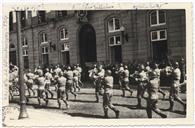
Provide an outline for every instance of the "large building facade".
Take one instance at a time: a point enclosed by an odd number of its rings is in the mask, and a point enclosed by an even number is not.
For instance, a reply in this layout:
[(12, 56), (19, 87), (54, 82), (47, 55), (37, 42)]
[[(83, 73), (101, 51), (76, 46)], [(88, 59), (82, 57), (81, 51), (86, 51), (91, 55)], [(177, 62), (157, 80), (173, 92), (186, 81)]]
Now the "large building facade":
[[(149, 59), (154, 59), (160, 61), (168, 57), (176, 59), (182, 56), (185, 58), (186, 54), (186, 35), (185, 10), (108, 10), (92, 10), (90, 11), (39, 11), (35, 12), (27, 11), (23, 11), (21, 15), (22, 37), (24, 65), (25, 68), (34, 68), (39, 65), (44, 66), (59, 64), (66, 64), (64, 65), (80, 63), (81, 65), (85, 65), (96, 62), (108, 64), (110, 63), (131, 62), (137, 60), (143, 61)], [(17, 65), (17, 38), (15, 18), (16, 17), (14, 13), (10, 11), (10, 35), (9, 40), (10, 44), (10, 62)]]

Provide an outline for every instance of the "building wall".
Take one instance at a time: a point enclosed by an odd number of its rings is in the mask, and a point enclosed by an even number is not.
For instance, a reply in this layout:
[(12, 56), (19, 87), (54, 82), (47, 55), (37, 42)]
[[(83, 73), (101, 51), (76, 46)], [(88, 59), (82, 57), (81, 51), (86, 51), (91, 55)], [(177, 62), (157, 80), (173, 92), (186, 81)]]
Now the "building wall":
[[(128, 34), (128, 40), (123, 39), (122, 46), (122, 56), (123, 62), (131, 62), (138, 59), (142, 61), (152, 57), (151, 43), (150, 38), (150, 33), (152, 30), (165, 29), (167, 30), (167, 38), (169, 54), (171, 58), (179, 58), (179, 56), (185, 56), (186, 51), (185, 48), (186, 39), (185, 36), (185, 11), (181, 10), (166, 10), (166, 25), (154, 27), (150, 27), (149, 16), (150, 10), (134, 11), (136, 10), (126, 11), (128, 10), (120, 11), (101, 11), (90, 11), (88, 14), (88, 21), (93, 27), (95, 31), (96, 35), (96, 41), (97, 61), (100, 62), (108, 63), (110, 59), (110, 50), (108, 45), (107, 30), (107, 20), (113, 16), (117, 16), (121, 21), (121, 25), (125, 27), (125, 33)], [(57, 19), (55, 13), (51, 11), (52, 12), (47, 13), (48, 21), (45, 23), (38, 25), (37, 17), (33, 17), (30, 21), (28, 18), (28, 24), (32, 24), (29, 27), (29, 25), (21, 32), (28, 38), (29, 67), (32, 68), (41, 64), (41, 47), (39, 37), (40, 32), (46, 32), (48, 40), (48, 47), (50, 42), (56, 45), (56, 51), (49, 47), (49, 64), (57, 64), (62, 62), (61, 55), (61, 45), (65, 42), (59, 40), (59, 29), (63, 26), (68, 29), (68, 36), (69, 38), (66, 42), (70, 44), (70, 63), (72, 64), (79, 63), (79, 31), (82, 25), (78, 22), (78, 18), (74, 11), (70, 11), (68, 17), (61, 19)], [(10, 33), (10, 43), (14, 43), (16, 47), (17, 40), (16, 35), (15, 27), (14, 31)]]

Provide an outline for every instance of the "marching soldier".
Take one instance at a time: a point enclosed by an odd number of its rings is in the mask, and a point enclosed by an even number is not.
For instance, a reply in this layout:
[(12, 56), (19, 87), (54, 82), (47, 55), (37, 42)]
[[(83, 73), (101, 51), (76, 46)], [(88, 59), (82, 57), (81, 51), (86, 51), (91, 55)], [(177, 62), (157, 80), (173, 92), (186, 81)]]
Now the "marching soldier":
[(119, 118), (119, 110), (115, 108), (116, 107), (112, 104), (111, 100), (112, 102), (113, 90), (113, 77), (111, 76), (111, 72), (112, 71), (108, 70), (106, 71), (106, 75), (104, 79), (103, 80), (102, 84), (104, 89), (103, 100), (103, 101), (104, 117), (107, 118), (108, 118), (108, 108), (112, 109), (115, 113), (116, 114), (116, 118)]
[(138, 75), (137, 76), (139, 77), (135, 78), (138, 83), (137, 90), (137, 100), (138, 102), (137, 107), (139, 108), (143, 107), (141, 105), (141, 98), (145, 96), (144, 95), (148, 79), (147, 73), (144, 71), (145, 68), (143, 64), (141, 66), (140, 64)]
[(74, 92), (76, 92), (76, 87), (78, 90), (79, 91), (80, 91), (79, 82), (79, 76), (80, 72), (78, 70), (76, 66), (74, 66), (73, 69), (73, 82)]
[(103, 79), (105, 74), (105, 70), (103, 69), (103, 65), (99, 65), (97, 74), (94, 75), (95, 81), (96, 81), (95, 84), (95, 90), (96, 102), (99, 102), (99, 94), (101, 94), (101, 88), (102, 90), (101, 85), (102, 79)]
[(124, 69), (124, 70), (122, 74), (122, 84), (121, 82), (122, 86), (122, 96), (125, 97), (125, 90), (129, 91), (131, 95), (131, 97), (133, 92), (129, 87), (129, 71), (127, 66), (125, 64)]
[(46, 99), (45, 92), (45, 78), (43, 76), (42, 72), (38, 72), (39, 77), (36, 78), (36, 82), (38, 86), (37, 95), (38, 93), (38, 102), (40, 106), (41, 104), (41, 99), (43, 99), (46, 103), (46, 107), (48, 104), (48, 99)]
[(31, 95), (30, 89), (33, 93), (34, 96), (35, 94), (35, 92), (32, 87), (33, 87), (34, 81), (33, 82), (34, 75), (31, 71), (31, 69), (28, 69), (28, 73), (26, 75), (26, 79), (25, 84), (26, 84), (29, 95), (30, 97)]
[(50, 69), (46, 68), (45, 79), (45, 91), (47, 99), (48, 97), (48, 93), (50, 93), (51, 97), (52, 98), (53, 98), (53, 94), (54, 95), (50, 89), (52, 79), (53, 79), (52, 75), (49, 70)]
[(66, 88), (66, 81), (67, 79), (63, 76), (63, 72), (59, 72), (58, 76), (59, 74), (59, 77), (57, 79), (57, 86), (58, 84), (57, 95), (58, 105), (61, 110), (61, 100), (66, 104), (66, 108), (69, 108), (69, 106), (65, 98)]
[(174, 68), (171, 75), (172, 79), (170, 93), (169, 102), (170, 100), (170, 106), (169, 110), (172, 111), (173, 111), (174, 101), (175, 100), (182, 104), (184, 107), (184, 112), (186, 108), (186, 104), (179, 96), (179, 87), (181, 75), (181, 72), (179, 68), (179, 63), (177, 62), (176, 61), (174, 65), (173, 69)]
[(159, 83), (159, 79), (157, 73), (154, 71), (153, 71), (149, 73), (149, 77), (150, 79), (147, 85), (148, 96), (147, 101), (147, 106), (146, 110), (147, 112), (148, 118), (152, 118), (152, 111), (153, 111), (159, 115), (163, 118), (167, 118), (167, 115), (163, 114), (159, 108), (157, 107), (158, 99)]
[(76, 66), (76, 67), (79, 72), (78, 81), (78, 83), (82, 88), (83, 84), (81, 80), (82, 73), (82, 69), (78, 63)]
[(74, 96), (76, 100), (77, 95), (74, 91), (73, 93), (73, 88), (74, 90), (73, 85), (73, 71), (72, 71), (70, 66), (68, 66), (67, 71), (65, 74), (67, 79), (66, 85), (67, 83), (66, 88), (66, 97), (67, 101), (69, 97), (68, 95), (68, 91), (70, 91), (70, 93), (74, 95)]

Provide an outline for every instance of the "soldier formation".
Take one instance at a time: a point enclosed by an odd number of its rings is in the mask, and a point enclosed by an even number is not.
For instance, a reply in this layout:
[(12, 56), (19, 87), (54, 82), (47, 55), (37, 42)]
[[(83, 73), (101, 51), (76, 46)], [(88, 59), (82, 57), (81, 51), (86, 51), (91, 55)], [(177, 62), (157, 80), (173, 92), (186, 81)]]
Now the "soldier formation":
[[(161, 88), (162, 84), (166, 84), (166, 86), (170, 87), (169, 95), (169, 99), (170, 105), (169, 110), (173, 112), (174, 101), (177, 101), (183, 105), (185, 112), (186, 110), (186, 103), (179, 97), (179, 93), (186, 83), (185, 78), (186, 80), (184, 61), (182, 58), (181, 62), (178, 62), (158, 64), (154, 62), (149, 62), (149, 61), (144, 64), (137, 64), (133, 63), (129, 65), (123, 64), (122, 63), (118, 66), (114, 65), (110, 65), (104, 66), (101, 64), (94, 64), (93, 68), (88, 71), (88, 76), (91, 80), (95, 88), (95, 92), (96, 102), (99, 102), (101, 95), (103, 95), (103, 103), (104, 117), (108, 119), (108, 108), (112, 109), (115, 113), (117, 118), (119, 118), (120, 111), (112, 104), (113, 91), (114, 83), (118, 83), (122, 93), (121, 97), (125, 97), (125, 92), (128, 91), (131, 97), (134, 92), (136, 92), (132, 88), (131, 84), (135, 84), (137, 88), (137, 96), (136, 94), (137, 102), (137, 108), (142, 108), (142, 101), (144, 98), (147, 102), (146, 110), (148, 118), (152, 118), (152, 110), (163, 118), (167, 118), (167, 115), (162, 112), (158, 107), (157, 104), (159, 100), (159, 93), (163, 94), (163, 98), (165, 98), (166, 94)], [(28, 103), (30, 97), (36, 94), (33, 86), (37, 84), (37, 99), (40, 106), (42, 105), (42, 99), (47, 107), (49, 100), (49, 94), (51, 99), (53, 98), (56, 91), (57, 96), (57, 100), (58, 106), (61, 110), (62, 102), (66, 103), (65, 104), (67, 109), (69, 108), (68, 99), (69, 101), (69, 93), (71, 93), (74, 97), (76, 99), (81, 88), (84, 87), (81, 81), (82, 73), (82, 68), (77, 64), (72, 67), (67, 65), (67, 67), (58, 65), (53, 68), (47, 68), (43, 70), (40, 66), (36, 68), (33, 72), (29, 69), (24, 75), (24, 79), (27, 91), (29, 95), (26, 98)], [(19, 89), (18, 80), (18, 69), (15, 65), (10, 65), (10, 98), (13, 98), (13, 92)], [(55, 93), (51, 91), (51, 87), (55, 88)]]

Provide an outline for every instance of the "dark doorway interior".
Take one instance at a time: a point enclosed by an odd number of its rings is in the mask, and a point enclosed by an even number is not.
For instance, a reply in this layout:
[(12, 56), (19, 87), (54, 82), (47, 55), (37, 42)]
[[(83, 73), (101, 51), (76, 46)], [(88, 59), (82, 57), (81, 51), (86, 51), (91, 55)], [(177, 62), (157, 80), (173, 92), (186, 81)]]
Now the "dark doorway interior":
[(64, 51), (66, 52), (62, 52), (62, 61), (64, 62), (61, 62), (65, 65), (69, 65), (70, 64), (70, 60), (69, 51)]
[(95, 31), (91, 25), (87, 24), (86, 24), (82, 26), (79, 33), (79, 45), (80, 57), (80, 61), (81, 65), (83, 65), (87, 62), (95, 62), (97, 61), (96, 48), (96, 38)]
[(166, 40), (164, 41), (160, 41), (152, 42), (153, 50), (153, 59), (156, 61), (162, 62), (161, 61), (166, 59), (167, 57), (168, 48), (167, 47), (167, 41)]
[(16, 65), (16, 51), (10, 51), (9, 54), (9, 62), (13, 64), (14, 65)]
[(28, 69), (29, 67), (29, 61), (28, 56), (24, 56), (23, 58), (24, 64), (24, 69)]
[(121, 63), (122, 61), (122, 50), (121, 45), (116, 45), (118, 46), (112, 46), (111, 49), (111, 57), (112, 63)]
[(49, 65), (49, 55), (47, 54), (42, 54), (42, 61), (43, 67), (48, 67)]

